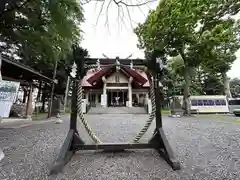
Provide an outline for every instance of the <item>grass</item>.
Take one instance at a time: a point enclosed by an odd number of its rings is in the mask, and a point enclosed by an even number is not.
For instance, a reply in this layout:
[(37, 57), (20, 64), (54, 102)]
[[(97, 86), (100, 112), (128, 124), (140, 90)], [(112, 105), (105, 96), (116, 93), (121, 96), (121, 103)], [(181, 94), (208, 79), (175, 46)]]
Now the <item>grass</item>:
[[(32, 115), (32, 120), (34, 121), (47, 119), (48, 113), (49, 112), (43, 112), (45, 113), (40, 113), (37, 115), (33, 114), (35, 115)], [(68, 113), (68, 111), (66, 112), (60, 112), (60, 116), (68, 114), (70, 114), (70, 110)]]
[(31, 116), (33, 121), (42, 120), (47, 118), (48, 113), (46, 112), (42, 113), (37, 114), (39, 115), (34, 114)]
[(169, 110), (167, 109), (162, 109), (161, 112), (162, 115), (168, 115), (169, 114)]
[[(197, 114), (198, 117), (210, 118), (214, 118), (214, 119), (227, 122), (232, 123), (238, 123), (236, 124), (240, 123), (240, 117), (234, 116), (235, 115), (229, 116), (221, 114)], [(161, 111), (162, 115), (167, 115), (169, 114), (169, 110), (167, 109), (162, 109)]]
[(234, 123), (239, 124), (240, 122), (240, 118), (233, 115), (231, 116), (220, 114), (200, 114), (196, 116), (200, 117), (209, 118), (213, 118), (214, 120), (225, 121), (223, 122)]

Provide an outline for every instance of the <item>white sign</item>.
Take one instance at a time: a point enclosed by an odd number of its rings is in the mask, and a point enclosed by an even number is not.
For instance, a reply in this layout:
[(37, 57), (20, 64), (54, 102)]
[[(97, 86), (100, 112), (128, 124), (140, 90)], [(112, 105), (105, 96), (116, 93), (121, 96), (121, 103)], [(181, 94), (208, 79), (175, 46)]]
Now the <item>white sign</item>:
[(101, 104), (102, 106), (106, 106), (107, 105), (106, 100), (107, 99), (106, 95), (102, 94), (101, 95)]
[(0, 113), (0, 117), (9, 117), (9, 114), (14, 101), (16, 100), (17, 94), (20, 84), (19, 82), (6, 81), (2, 80), (3, 81), (0, 81)]

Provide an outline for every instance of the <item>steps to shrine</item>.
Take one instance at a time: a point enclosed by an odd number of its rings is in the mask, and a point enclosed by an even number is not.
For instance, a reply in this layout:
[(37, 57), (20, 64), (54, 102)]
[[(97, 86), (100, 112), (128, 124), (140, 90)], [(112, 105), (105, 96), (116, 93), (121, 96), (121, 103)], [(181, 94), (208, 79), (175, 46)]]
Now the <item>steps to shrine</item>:
[(88, 114), (146, 114), (146, 110), (142, 107), (130, 107), (132, 108), (126, 107), (106, 107), (108, 108), (100, 107), (92, 107), (88, 112)]

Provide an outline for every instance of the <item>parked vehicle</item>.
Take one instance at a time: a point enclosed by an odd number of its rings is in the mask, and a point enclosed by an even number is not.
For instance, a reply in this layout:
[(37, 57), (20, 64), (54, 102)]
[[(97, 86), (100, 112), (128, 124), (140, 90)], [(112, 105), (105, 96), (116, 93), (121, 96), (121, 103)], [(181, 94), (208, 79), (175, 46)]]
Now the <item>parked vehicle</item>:
[[(190, 97), (191, 107), (191, 111), (199, 113), (229, 113), (229, 109), (228, 102), (226, 96), (222, 95), (201, 95), (199, 96), (192, 96)], [(183, 96), (174, 96), (178, 98), (182, 106), (183, 102)]]
[(229, 112), (236, 115), (236, 116), (240, 116), (240, 98), (231, 98), (231, 100), (230, 98), (228, 102), (229, 104)]

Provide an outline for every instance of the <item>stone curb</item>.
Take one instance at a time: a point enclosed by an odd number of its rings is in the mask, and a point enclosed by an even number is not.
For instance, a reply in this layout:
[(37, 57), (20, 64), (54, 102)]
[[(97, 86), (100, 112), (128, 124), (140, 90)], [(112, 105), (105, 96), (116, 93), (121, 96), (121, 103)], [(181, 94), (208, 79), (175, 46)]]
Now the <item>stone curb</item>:
[[(0, 129), (15, 129), (27, 127), (33, 125), (42, 124), (51, 122), (55, 122), (57, 120), (53, 118), (52, 118), (48, 120), (44, 120), (37, 122), (32, 121), (24, 124), (20, 124), (16, 125), (12, 124), (13, 125), (9, 124), (2, 124), (3, 127), (2, 128), (0, 123)], [(6, 125), (6, 127), (3, 126)]]

